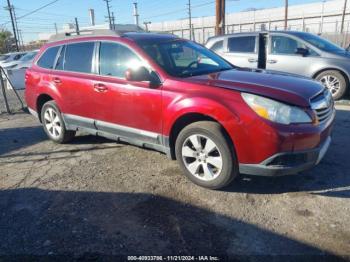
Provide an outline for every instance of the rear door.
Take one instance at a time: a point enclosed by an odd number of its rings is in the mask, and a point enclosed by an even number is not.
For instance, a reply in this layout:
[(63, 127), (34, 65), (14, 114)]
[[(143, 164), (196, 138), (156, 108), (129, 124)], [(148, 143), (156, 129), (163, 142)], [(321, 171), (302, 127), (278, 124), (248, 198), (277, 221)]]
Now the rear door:
[(63, 109), (64, 117), (67, 123), (72, 126), (79, 126), (94, 129), (93, 118), (94, 120), (96, 108), (95, 99), (94, 81), (97, 77), (94, 71), (95, 41), (88, 42), (72, 43), (61, 47), (60, 55), (57, 60), (55, 68), (51, 74), (51, 81), (61, 95), (64, 102), (64, 107)]
[[(319, 55), (305, 44), (301, 40), (296, 37), (289, 35), (277, 33), (271, 33), (269, 37), (269, 44), (267, 57), (266, 64), (266, 69), (279, 71), (301, 75), (306, 75), (307, 77), (307, 72), (309, 72), (310, 65), (318, 60)], [(308, 49), (309, 53), (305, 56), (296, 53), (297, 48), (303, 48)]]
[(233, 64), (240, 67), (257, 68), (258, 66), (258, 39), (257, 34), (253, 34), (249, 35), (245, 35), (229, 36), (226, 39), (226, 51), (224, 54), (225, 59), (226, 59)]

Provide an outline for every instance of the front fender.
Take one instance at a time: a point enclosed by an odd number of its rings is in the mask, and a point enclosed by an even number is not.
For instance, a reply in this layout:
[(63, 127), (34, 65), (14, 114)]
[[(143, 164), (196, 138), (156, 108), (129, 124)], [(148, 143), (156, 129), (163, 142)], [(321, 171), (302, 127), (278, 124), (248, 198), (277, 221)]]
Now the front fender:
[(236, 140), (234, 136), (235, 131), (238, 127), (240, 120), (237, 114), (231, 109), (222, 104), (208, 98), (198, 97), (192, 97), (190, 98), (186, 98), (169, 105), (164, 112), (165, 115), (163, 125), (163, 133), (165, 136), (169, 136), (172, 128), (177, 120), (183, 116), (193, 113), (197, 114), (201, 114), (209, 117), (215, 120), (221, 124), (225, 129), (230, 136), (232, 140)]

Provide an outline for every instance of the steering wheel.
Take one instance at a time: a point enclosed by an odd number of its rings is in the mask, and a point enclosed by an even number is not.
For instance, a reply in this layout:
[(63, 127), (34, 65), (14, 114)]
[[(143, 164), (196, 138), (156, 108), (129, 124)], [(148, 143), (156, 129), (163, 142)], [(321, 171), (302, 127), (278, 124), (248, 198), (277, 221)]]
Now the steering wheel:
[(186, 69), (190, 69), (193, 65), (198, 65), (199, 63), (200, 62), (196, 60), (196, 61), (191, 62), (186, 68)]

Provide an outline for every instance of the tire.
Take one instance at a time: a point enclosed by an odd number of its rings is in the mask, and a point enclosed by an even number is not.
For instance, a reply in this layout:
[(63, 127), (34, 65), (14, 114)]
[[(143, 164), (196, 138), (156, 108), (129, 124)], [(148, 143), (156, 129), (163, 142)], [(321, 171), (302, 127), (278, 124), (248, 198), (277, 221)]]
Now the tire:
[(323, 72), (316, 76), (316, 80), (320, 82), (331, 91), (333, 99), (338, 100), (342, 98), (345, 94), (348, 88), (348, 83), (344, 76), (339, 71), (333, 70), (327, 70)]
[(177, 160), (184, 173), (191, 181), (200, 186), (211, 189), (220, 189), (230, 184), (238, 175), (238, 166), (236, 156), (234, 152), (233, 146), (218, 123), (209, 121), (200, 121), (189, 125), (182, 129), (176, 140), (175, 147), (175, 152)]
[(76, 132), (74, 131), (70, 131), (66, 129), (61, 113), (57, 105), (54, 101), (47, 101), (43, 106), (41, 112), (41, 118), (43, 127), (45, 132), (50, 139), (51, 140), (57, 143), (61, 144), (66, 143), (70, 141), (74, 138)]

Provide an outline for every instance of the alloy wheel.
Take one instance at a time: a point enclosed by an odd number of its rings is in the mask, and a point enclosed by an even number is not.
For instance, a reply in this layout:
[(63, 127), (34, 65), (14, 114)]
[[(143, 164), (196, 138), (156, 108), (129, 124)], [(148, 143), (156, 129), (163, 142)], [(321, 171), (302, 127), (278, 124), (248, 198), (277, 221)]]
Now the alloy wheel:
[(341, 87), (341, 85), (340, 80), (336, 77), (332, 75), (324, 75), (320, 80), (321, 83), (327, 88), (328, 88), (333, 96), (338, 93)]
[(204, 181), (211, 181), (215, 179), (219, 176), (223, 166), (223, 159), (217, 145), (209, 138), (203, 135), (197, 134), (193, 134), (187, 138), (184, 142), (182, 146), (182, 155), (183, 161), (188, 171), (194, 176)]
[(54, 108), (50, 107), (48, 107), (45, 112), (44, 115), (44, 123), (46, 128), (48, 132), (54, 139), (58, 139), (62, 132), (62, 124), (57, 112), (56, 111)]

